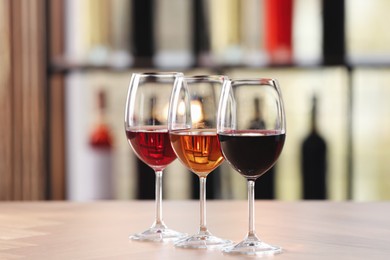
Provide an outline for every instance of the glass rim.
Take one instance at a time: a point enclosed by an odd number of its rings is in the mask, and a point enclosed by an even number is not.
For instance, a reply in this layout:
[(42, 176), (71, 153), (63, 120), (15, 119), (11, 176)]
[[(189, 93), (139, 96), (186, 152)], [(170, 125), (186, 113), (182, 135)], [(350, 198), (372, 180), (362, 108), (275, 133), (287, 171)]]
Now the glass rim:
[(210, 82), (224, 82), (230, 80), (228, 76), (224, 75), (216, 74), (206, 75), (208, 74), (198, 74), (200, 75), (196, 75), (184, 76), (184, 80), (188, 82), (203, 82), (201, 81)]
[(181, 72), (169, 71), (171, 72), (157, 72), (151, 71), (149, 72), (133, 72), (132, 75), (133, 77), (146, 78), (158, 78), (173, 77), (177, 77), (179, 76), (184, 77), (184, 74)]
[(136, 72), (132, 73), (129, 87), (131, 86), (134, 81), (136, 85), (153, 82), (158, 83), (167, 83), (172, 84), (178, 80), (180, 80), (184, 78), (184, 74), (181, 72), (155, 72), (149, 71), (151, 72)]
[(274, 78), (260, 77), (258, 78), (236, 78), (230, 79), (231, 85), (237, 86), (246, 85), (278, 85), (278, 80)]

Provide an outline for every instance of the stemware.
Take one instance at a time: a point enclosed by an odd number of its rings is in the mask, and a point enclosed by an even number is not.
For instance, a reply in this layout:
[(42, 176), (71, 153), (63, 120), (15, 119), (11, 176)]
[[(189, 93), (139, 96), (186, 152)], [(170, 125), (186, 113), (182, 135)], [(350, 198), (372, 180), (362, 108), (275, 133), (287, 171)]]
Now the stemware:
[[(248, 195), (249, 223), (249, 230), (243, 241), (235, 245), (229, 246), (223, 249), (223, 253), (233, 254), (256, 255), (271, 255), (283, 252), (280, 247), (267, 244), (258, 238), (255, 231), (254, 192), (256, 179), (265, 173), (272, 167), (278, 158), (284, 145), (286, 130), (284, 107), (280, 88), (276, 79), (270, 79), (260, 78), (256, 79), (230, 80), (230, 83), (225, 85), (222, 91), (218, 109), (217, 124), (217, 132), (221, 147), (222, 152), (226, 161), (240, 174), (247, 179)], [(255, 126), (251, 123), (251, 107), (246, 105), (251, 103), (256, 98), (259, 100), (262, 123)]]
[(207, 249), (221, 247), (230, 243), (231, 241), (219, 238), (211, 234), (206, 225), (206, 177), (223, 162), (223, 157), (219, 145), (216, 129), (216, 116), (219, 97), (222, 87), (228, 80), (226, 76), (211, 75), (203, 76), (184, 77), (184, 81), (177, 81), (174, 87), (171, 98), (169, 112), (169, 131), (171, 143), (174, 150), (181, 163), (198, 176), (200, 183), (200, 227), (198, 233), (178, 241), (175, 244), (176, 247), (187, 248), (200, 248)]
[(163, 221), (162, 212), (162, 179), (163, 171), (167, 165), (176, 159), (176, 156), (172, 149), (169, 139), (167, 123), (168, 109), (170, 97), (174, 83), (182, 79), (183, 74), (174, 72), (167, 72), (163, 73), (133, 73), (128, 90), (125, 112), (125, 129), (127, 138), (132, 148), (138, 157), (155, 171), (155, 220), (152, 226), (143, 232), (131, 235), (130, 239), (135, 240), (161, 242), (174, 240), (184, 236), (185, 234), (169, 229)]

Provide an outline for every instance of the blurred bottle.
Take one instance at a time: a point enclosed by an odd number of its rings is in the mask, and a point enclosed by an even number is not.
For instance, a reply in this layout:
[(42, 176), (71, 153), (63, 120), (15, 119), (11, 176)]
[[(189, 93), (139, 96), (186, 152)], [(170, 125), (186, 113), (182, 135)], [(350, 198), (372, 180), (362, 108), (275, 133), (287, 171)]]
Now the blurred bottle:
[(193, 15), (192, 16), (193, 46), (192, 46), (195, 59), (194, 61), (194, 65), (200, 67), (211, 67), (213, 64), (213, 62), (210, 50), (211, 46), (210, 39), (210, 12), (209, 7), (205, 1), (208, 0), (192, 0)]
[(71, 64), (83, 64), (87, 63), (88, 58), (88, 54), (91, 47), (90, 38), (91, 33), (87, 25), (90, 21), (91, 12), (90, 11), (89, 1), (70, 0), (66, 1), (62, 1), (64, 8), (64, 55), (67, 61)]
[(102, 90), (100, 90), (97, 95), (96, 100), (97, 100), (96, 121), (89, 136), (90, 156), (90, 173), (84, 173), (88, 176), (88, 180), (84, 178), (86, 187), (84, 193), (87, 199), (97, 200), (100, 199), (113, 199), (113, 181), (114, 177), (113, 172), (113, 137), (109, 126), (106, 119), (106, 93)]
[(217, 65), (224, 65), (233, 66), (241, 64), (243, 55), (241, 43), (241, 28), (240, 24), (241, 20), (240, 15), (241, 3), (244, 1), (236, 0), (214, 0), (212, 1), (208, 1), (208, 6), (210, 13), (209, 17), (211, 29), (211, 47), (213, 59)]
[(153, 61), (155, 66), (161, 68), (187, 68), (193, 65), (194, 60), (191, 48), (191, 37), (194, 37), (191, 30), (191, 24), (193, 12), (190, 1), (174, 0), (160, 0), (155, 2), (155, 26), (155, 53)]
[(283, 65), (292, 63), (292, 20), (293, 0), (265, 0), (265, 33), (266, 49), (268, 53), (271, 64), (279, 65)]
[(134, 56), (134, 65), (137, 67), (149, 67), (153, 66), (152, 58), (153, 58), (155, 48), (154, 19), (155, 17), (154, 12), (155, 0), (132, 0), (131, 14), (132, 38), (133, 47), (132, 52)]
[(322, 19), (322, 0), (313, 0), (309, 1), (303, 0), (294, 0), (293, 15), (293, 60), (296, 65), (312, 66), (321, 64), (322, 60)]
[(326, 65), (343, 65), (345, 61), (345, 1), (344, 0), (322, 0), (323, 36), (323, 47), (322, 51), (323, 59), (323, 63)]
[(246, 0), (241, 2), (241, 13), (240, 17), (241, 27), (240, 31), (241, 33), (241, 43), (243, 51), (242, 63), (245, 65), (254, 67), (267, 65), (268, 61), (268, 57), (265, 50), (264, 41), (264, 0)]
[(327, 161), (326, 163), (327, 146), (325, 140), (319, 135), (317, 127), (317, 98), (314, 96), (312, 100), (312, 106), (310, 127), (310, 131), (307, 137), (304, 139), (301, 150), (302, 158), (301, 164), (303, 180), (303, 198), (313, 200), (322, 200), (327, 198), (326, 171)]
[[(255, 182), (257, 187), (255, 190), (255, 199), (274, 199), (274, 195), (275, 171), (274, 166), (270, 169)], [(251, 120), (249, 128), (254, 129), (266, 129), (266, 124), (264, 120), (261, 112), (262, 100), (258, 98), (253, 99), (253, 104), (254, 112), (253, 119)]]
[(110, 36), (111, 48), (112, 48), (109, 61), (109, 64), (114, 67), (121, 68), (125, 68), (131, 66), (133, 63), (133, 58), (131, 52), (131, 45), (132, 47), (131, 38), (131, 10), (132, 6), (130, 1), (126, 0), (110, 0), (111, 13), (110, 28)]
[(92, 130), (90, 137), (90, 145), (95, 148), (110, 149), (112, 148), (112, 138), (109, 127), (106, 121), (106, 117), (105, 113), (106, 107), (106, 96), (105, 91), (101, 90), (98, 92), (97, 99), (97, 120), (96, 124)]
[(60, 2), (64, 2), (65, 24), (65, 59), (72, 65), (111, 66), (121, 68), (125, 68), (133, 64), (133, 58), (131, 54), (131, 12), (132, 6), (130, 0), (68, 0)]
[(99, 66), (106, 65), (109, 59), (110, 49), (110, 30), (109, 26), (112, 19), (110, 11), (111, 2), (107, 0), (88, 0), (88, 9), (87, 9), (89, 20), (86, 21), (85, 25), (87, 29), (86, 41), (89, 43), (88, 56), (87, 60), (90, 64)]

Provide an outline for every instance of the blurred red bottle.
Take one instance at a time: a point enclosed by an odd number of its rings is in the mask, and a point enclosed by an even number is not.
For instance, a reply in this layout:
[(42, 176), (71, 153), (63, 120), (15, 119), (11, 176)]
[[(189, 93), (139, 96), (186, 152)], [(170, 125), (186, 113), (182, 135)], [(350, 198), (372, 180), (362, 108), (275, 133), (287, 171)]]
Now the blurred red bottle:
[(96, 117), (96, 121), (92, 128), (89, 138), (89, 166), (90, 172), (85, 173), (85, 186), (85, 195), (87, 200), (92, 200), (113, 199), (113, 180), (114, 178), (112, 168), (113, 170), (113, 137), (106, 118), (106, 93), (101, 89), (97, 94)]
[(265, 0), (265, 44), (269, 57), (271, 64), (281, 65), (292, 64), (292, 24), (293, 4), (293, 0)]
[(106, 95), (104, 91), (100, 90), (98, 93), (97, 100), (97, 121), (95, 126), (94, 126), (90, 135), (90, 141), (89, 139), (90, 144), (93, 148), (100, 149), (110, 149), (112, 148), (113, 140), (108, 124), (107, 125), (105, 116), (106, 104)]

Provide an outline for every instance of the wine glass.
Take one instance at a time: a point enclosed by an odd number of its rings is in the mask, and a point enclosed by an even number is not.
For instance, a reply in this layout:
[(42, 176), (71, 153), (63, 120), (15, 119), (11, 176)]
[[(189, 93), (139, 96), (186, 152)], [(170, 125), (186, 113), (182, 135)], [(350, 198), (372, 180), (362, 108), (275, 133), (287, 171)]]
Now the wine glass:
[[(274, 165), (280, 154), (284, 145), (286, 132), (285, 115), (281, 92), (277, 80), (271, 79), (260, 78), (256, 79), (230, 80), (230, 83), (225, 85), (222, 91), (218, 109), (217, 132), (221, 147), (222, 152), (226, 161), (239, 173), (247, 179), (248, 195), (249, 221), (249, 230), (247, 235), (243, 241), (235, 245), (229, 246), (223, 249), (224, 253), (232, 254), (255, 255), (271, 255), (279, 253), (282, 251), (280, 247), (270, 245), (265, 243), (258, 238), (255, 231), (254, 215), (254, 198), (255, 180), (266, 172)], [(255, 98), (262, 100), (260, 110), (262, 117), (263, 123), (255, 126), (250, 124), (251, 116), (250, 105)]]
[(184, 77), (184, 81), (177, 81), (174, 87), (171, 98), (169, 112), (169, 131), (171, 143), (174, 150), (181, 163), (198, 176), (200, 181), (200, 227), (198, 233), (178, 241), (175, 244), (176, 247), (185, 248), (200, 248), (207, 249), (221, 247), (231, 243), (231, 241), (219, 238), (211, 234), (206, 225), (206, 177), (224, 161), (219, 145), (216, 129), (216, 118), (219, 96), (223, 85), (228, 82), (227, 76), (215, 76), (202, 76)]
[(167, 228), (163, 221), (162, 212), (162, 177), (163, 171), (170, 163), (177, 158), (170, 144), (167, 123), (168, 109), (171, 92), (175, 81), (179, 81), (183, 78), (183, 73), (169, 72), (162, 73), (133, 73), (131, 79), (128, 90), (125, 112), (125, 129), (127, 138), (132, 148), (138, 157), (155, 171), (155, 201), (156, 211), (155, 220), (152, 226), (148, 229), (141, 233), (131, 235), (130, 239), (134, 240), (164, 242), (174, 240), (186, 235)]

